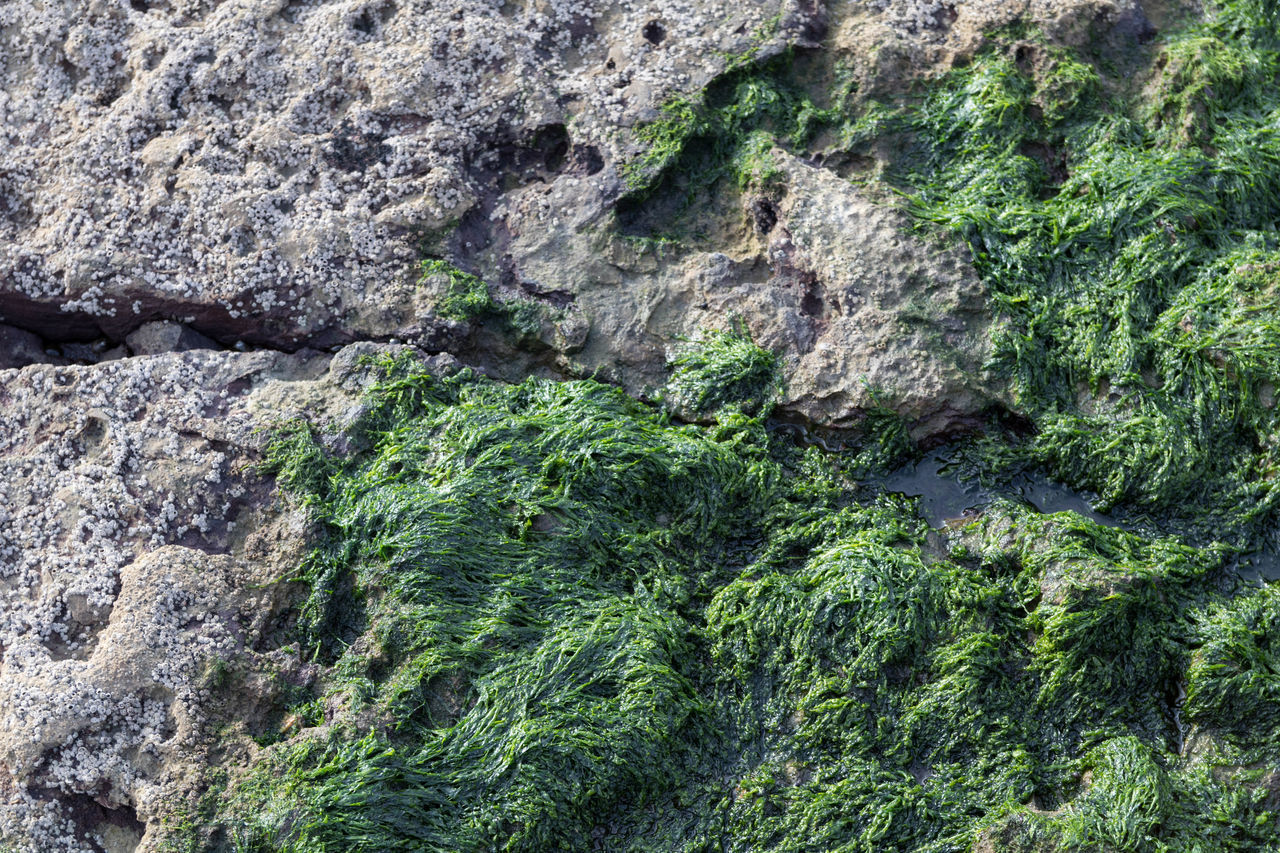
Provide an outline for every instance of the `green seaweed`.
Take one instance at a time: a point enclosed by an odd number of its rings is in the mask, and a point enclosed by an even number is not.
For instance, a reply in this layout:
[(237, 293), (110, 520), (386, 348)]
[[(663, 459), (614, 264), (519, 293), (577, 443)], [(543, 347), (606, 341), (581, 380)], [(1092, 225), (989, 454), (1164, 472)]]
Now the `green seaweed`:
[(844, 143), (854, 149), (890, 132), (909, 140), (888, 172), (906, 191), (919, 219), (953, 230), (967, 243), (1001, 317), (992, 368), (1010, 380), (1017, 405), (1039, 428), (1024, 457), (1067, 482), (1096, 493), (1100, 506), (1173, 518), (1178, 529), (1205, 537), (1255, 542), (1275, 516), (1276, 421), (1269, 383), (1280, 368), (1276, 313), (1269, 273), (1277, 244), (1272, 224), (1280, 213), (1280, 138), (1274, 131), (1280, 63), (1275, 32), (1264, 7), (1243, 2), (1225, 4), (1209, 21), (1172, 36), (1161, 47), (1146, 94), (1122, 95), (1095, 67), (1061, 50), (1039, 43), (1036, 68), (1022, 68), (1010, 51), (994, 49), (926, 87), (915, 101), (897, 106), (882, 104), (845, 128)]
[(526, 337), (539, 334), (545, 309), (531, 300), (518, 298), (496, 298), (490, 292), (489, 286), (480, 278), (440, 259), (429, 259), (422, 262), (423, 277), (444, 276), (448, 282), (445, 293), (438, 301), (436, 309), (440, 317), (465, 322), (482, 322), (486, 320), (496, 320), (507, 330)]
[(693, 418), (706, 418), (728, 409), (751, 416), (767, 416), (782, 393), (776, 355), (757, 346), (741, 328), (728, 331), (712, 332), (702, 340), (686, 342), (672, 362), (672, 374), (664, 390), (664, 400), (679, 412)]
[[(979, 470), (1035, 466), (1094, 494), (1133, 530), (1004, 501), (941, 530), (928, 530), (911, 501), (866, 482), (915, 452), (902, 418), (873, 406), (857, 443), (841, 452), (798, 447), (765, 420), (780, 393), (776, 359), (738, 330), (711, 334), (677, 354), (662, 409), (595, 382), (497, 384), (468, 373), (435, 377), (408, 358), (386, 362), (345, 442), (327, 442), (307, 424), (284, 425), (269, 445), (267, 469), (314, 517), (319, 542), (298, 572), (310, 591), (298, 628), (324, 672), (315, 697), (291, 697), (315, 725), (265, 748), (216, 817), (229, 849), (243, 850), (1016, 851), (1248, 851), (1280, 849), (1280, 671), (1270, 641), (1280, 621), (1275, 591), (1239, 592), (1230, 555), (1274, 530), (1278, 435), (1274, 396), (1280, 361), (1275, 221), (1280, 215), (1280, 57), (1271, 7), (1240, 0), (1156, 46), (1142, 85), (1126, 91), (1110, 69), (1039, 41), (1034, 33), (1004, 34), (971, 64), (924, 83), (908, 102), (869, 102), (850, 115), (817, 108), (787, 74), (788, 59), (736, 62), (700, 99), (674, 103), (640, 134), (652, 147), (630, 172), (634, 204), (662, 193), (696, 195), (720, 180), (767, 183), (772, 145), (809, 145), (816, 127), (843, 122), (838, 143), (853, 152), (891, 134), (899, 154), (887, 172), (925, 227), (945, 226), (967, 242), (1000, 317), (993, 366), (1034, 428), (1021, 442), (996, 434), (973, 446)], [(497, 308), (464, 277), (450, 293), (481, 317)], [(1009, 39), (1033, 43), (1036, 61), (1020, 64)]]
[(635, 135), (645, 147), (643, 153), (623, 169), (628, 191), (618, 208), (622, 217), (662, 193), (680, 198), (677, 215), (705, 198), (722, 179), (739, 190), (751, 185), (766, 187), (782, 176), (772, 162), (770, 151), (775, 145), (801, 149), (823, 128), (839, 122), (839, 110), (817, 105), (805, 89), (803, 78), (794, 72), (795, 56), (791, 51), (760, 61), (744, 57), (733, 63), (705, 89), (691, 98), (675, 98), (660, 107), (661, 118), (638, 127)]
[(445, 261), (437, 259), (429, 259), (422, 262), (423, 277), (442, 275), (448, 278), (448, 286), (445, 294), (438, 304), (438, 310), (441, 316), (462, 321), (479, 319), (494, 313), (498, 310), (498, 305), (493, 299), (485, 282), (474, 275), (465, 272)]
[(1035, 424), (1036, 436), (1019, 448), (1019, 459), (1096, 496), (1100, 509), (1150, 519), (1205, 541), (1223, 538), (1245, 547), (1267, 536), (1276, 516), (1280, 434), (1274, 399), (1280, 354), (1273, 274), (1280, 245), (1273, 225), (1280, 215), (1280, 137), (1273, 128), (1280, 111), (1280, 45), (1269, 4), (1236, 0), (1135, 54), (1123, 69), (1053, 46), (1027, 26), (994, 33), (991, 46), (966, 67), (922, 82), (905, 98), (857, 102), (839, 87), (820, 97), (790, 55), (733, 64), (699, 96), (666, 104), (661, 118), (637, 130), (647, 149), (628, 171), (632, 192), (618, 209), (624, 221), (643, 219), (630, 208), (683, 193), (682, 211), (704, 200), (722, 178), (739, 187), (778, 178), (768, 153), (775, 145), (803, 152), (821, 129), (832, 129), (844, 153), (892, 155), (882, 174), (907, 200), (923, 228), (945, 227), (968, 244), (997, 314), (991, 371), (1008, 382), (1017, 412)]
[[(750, 383), (721, 382), (714, 423), (692, 426), (595, 381), (496, 383), (470, 374), (435, 377), (407, 357), (384, 361), (341, 458), (325, 452), (313, 429), (283, 427), (268, 464), (315, 518), (322, 536), (300, 573), (311, 589), (300, 628), (326, 670), (302, 730), (288, 729), (228, 791), (219, 821), (227, 850), (410, 850), (968, 850), (985, 831), (1028, 840), (1026, 849), (1152, 849), (1247, 850), (1280, 840), (1264, 816), (1269, 789), (1231, 753), (1183, 765), (1177, 691), (1190, 678), (1188, 718), (1197, 725), (1275, 703), (1269, 687), (1255, 688), (1218, 664), (1257, 657), (1240, 649), (1267, 626), (1221, 593), (1227, 553), (1109, 528), (1068, 513), (1047, 515), (1001, 503), (960, 529), (929, 532), (906, 497), (878, 494), (850, 477), (860, 457), (896, 443), (890, 419), (845, 454), (799, 447), (767, 428), (754, 401), (777, 380), (744, 336), (708, 336), (761, 368)], [(1275, 757), (1275, 741), (1260, 732), (1250, 755)], [(696, 374), (717, 359), (704, 354), (682, 366)]]

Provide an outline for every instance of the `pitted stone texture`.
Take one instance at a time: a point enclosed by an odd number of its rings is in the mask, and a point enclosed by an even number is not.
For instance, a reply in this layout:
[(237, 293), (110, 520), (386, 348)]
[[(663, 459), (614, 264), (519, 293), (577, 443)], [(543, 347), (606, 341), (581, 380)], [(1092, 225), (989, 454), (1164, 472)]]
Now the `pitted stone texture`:
[(219, 661), (250, 671), (278, 651), (259, 647), (287, 599), (287, 587), (273, 582), (293, 574), (307, 546), (305, 516), (283, 507), (252, 469), (262, 437), (256, 430), (296, 413), (327, 422), (348, 417), (371, 373), (356, 356), (396, 350), (366, 344), (347, 356), (197, 350), (83, 366), (34, 365), (0, 374), (0, 628), (0, 848), (38, 851), (91, 849), (96, 836), (153, 843), (162, 815), (181, 801), (180, 791), (203, 760), (204, 674)]
[[(788, 287), (788, 317), (808, 333), (787, 350), (794, 361), (789, 371), (790, 390), (783, 406), (813, 422), (841, 426), (853, 415), (884, 404), (909, 420), (917, 439), (972, 427), (979, 413), (998, 397), (983, 375), (989, 349), (991, 319), (985, 291), (964, 249), (915, 234), (906, 213), (886, 202), (875, 203), (832, 174), (775, 151), (788, 179), (786, 195), (780, 205), (780, 224), (768, 250)], [(786, 346), (783, 332), (765, 329), (760, 340)]]
[[(872, 200), (837, 175), (775, 149), (772, 155), (784, 181), (770, 196), (746, 195), (719, 252), (637, 249), (605, 231), (564, 218), (543, 227), (516, 227), (510, 251), (529, 280), (553, 281), (573, 295), (573, 314), (590, 324), (583, 346), (561, 356), (567, 372), (603, 375), (642, 396), (665, 382), (665, 361), (685, 340), (697, 338), (706, 328), (725, 328), (740, 319), (758, 343), (780, 354), (787, 390), (782, 411), (822, 426), (856, 428), (870, 408), (885, 406), (905, 417), (917, 439), (973, 428), (981, 412), (1001, 397), (984, 376), (991, 322), (984, 289), (962, 248), (916, 234), (907, 215), (887, 199)], [(767, 232), (753, 224), (757, 209), (767, 209)]]
[[(66, 338), (121, 337), (150, 318), (174, 319), (226, 343), (324, 347), (359, 337), (429, 338), (436, 333), (414, 291), (422, 239), (467, 219), (486, 222), (485, 200), (509, 186), (545, 180), (561, 169), (589, 173), (597, 199), (617, 196), (619, 162), (636, 151), (631, 129), (674, 91), (693, 92), (723, 67), (724, 56), (758, 46), (763, 32), (774, 50), (801, 37), (811, 16), (795, 4), (749, 0), (728, 5), (661, 0), (620, 4), (598, 0), (459, 0), (446, 6), (427, 0), (183, 0), (147, 4), (126, 0), (12, 0), (0, 11), (0, 321)], [(655, 20), (666, 34), (656, 45), (643, 32)]]

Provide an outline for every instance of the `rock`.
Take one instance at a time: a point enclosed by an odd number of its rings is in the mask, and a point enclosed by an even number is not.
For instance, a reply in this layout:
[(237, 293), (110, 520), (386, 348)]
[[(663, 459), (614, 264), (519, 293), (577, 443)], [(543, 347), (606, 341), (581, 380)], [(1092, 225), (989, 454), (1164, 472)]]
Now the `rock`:
[[(725, 16), (716, 6), (654, 0), (636, 5), (460, 2), (445, 16), (426, 0), (395, 4), (374, 0), (285, 4), (279, 0), (102, 6), (83, 0), (57, 7), (19, 0), (0, 9), (1, 119), (11, 138), (0, 164), (0, 317), (60, 341), (127, 340), (138, 354), (195, 346), (193, 335), (281, 349), (326, 348), (358, 339), (403, 340), (432, 352), (449, 351), (500, 376), (605, 374), (639, 394), (663, 384), (671, 342), (742, 317), (763, 342), (785, 356), (792, 414), (829, 426), (854, 426), (875, 398), (906, 416), (922, 439), (967, 427), (994, 394), (973, 371), (984, 355), (989, 324), (977, 280), (957, 248), (907, 235), (902, 214), (844, 185), (839, 172), (779, 154), (788, 184), (777, 211), (762, 197), (740, 222), (718, 222), (707, 250), (660, 258), (627, 243), (616, 227), (625, 169), (645, 147), (634, 133), (674, 95), (693, 95), (724, 69), (727, 56), (818, 46), (853, 80), (856, 98), (888, 94), (973, 56), (991, 30), (1024, 20), (1066, 45), (1092, 39), (1140, 41), (1150, 29), (1136, 0), (983, 0), (956, 5), (924, 0), (832, 4), (746, 2)], [(436, 316), (437, 293), (417, 282), (424, 245), (485, 279), (500, 297), (534, 303), (542, 331), (516, 336), (480, 332)], [(828, 212), (856, 234), (856, 249), (824, 221)]]
[(196, 349), (219, 349), (218, 343), (180, 324), (169, 321), (155, 321), (144, 324), (125, 338), (130, 352), (135, 355), (151, 355), (169, 352), (178, 352)]
[(0, 325), (0, 369), (17, 368), (51, 360), (45, 352), (43, 342), (37, 335), (14, 327)]
[[(917, 438), (970, 428), (998, 395), (982, 375), (991, 322), (984, 289), (961, 248), (915, 235), (906, 214), (888, 202), (873, 201), (836, 174), (775, 149), (772, 155), (783, 178), (777, 198), (755, 196), (722, 227), (724, 251), (685, 252), (670, 261), (633, 249), (615, 236), (573, 222), (520, 224), (506, 253), (523, 275), (547, 289), (553, 285), (573, 295), (565, 314), (585, 329), (572, 350), (556, 339), (567, 372), (600, 373), (642, 396), (663, 383), (670, 348), (708, 328), (725, 328), (739, 316), (757, 343), (780, 354), (788, 390), (781, 409), (806, 420), (832, 427), (855, 427), (870, 407), (887, 406), (908, 419)], [(761, 215), (770, 223), (767, 235), (754, 224)]]
[[(964, 250), (937, 239), (924, 239), (913, 232), (908, 216), (894, 205), (870, 200), (835, 175), (777, 151), (774, 156), (787, 176), (786, 194), (779, 208), (779, 224), (769, 245), (777, 284), (789, 287), (787, 327), (812, 331), (788, 347), (790, 389), (784, 407), (816, 423), (845, 426), (859, 413), (878, 406), (889, 407), (908, 420), (917, 439), (970, 428), (996, 397), (992, 384), (983, 378), (983, 365), (989, 353), (991, 319), (985, 291)], [(762, 330), (760, 340), (779, 339), (781, 333)]]
[[(803, 40), (813, 13), (807, 3), (746, 0), (727, 17), (714, 7), (656, 0), (625, 7), (604, 3), (508, 3), (462, 0), (443, 10), (430, 0), (373, 0), (110, 3), (82, 0), (51, 6), (39, 0), (15, 0), (0, 7), (0, 121), (5, 133), (0, 173), (0, 318), (60, 340), (120, 339), (146, 321), (169, 316), (210, 337), (267, 346), (323, 348), (362, 337), (430, 338), (433, 323), (415, 306), (415, 284), (423, 239), (452, 235), (461, 222), (457, 245), (489, 239), (486, 217), (507, 186), (543, 182), (566, 170), (580, 171), (602, 197), (617, 195), (619, 162), (637, 150), (630, 128), (673, 93), (693, 93), (723, 67), (724, 58), (758, 46), (767, 54)], [(656, 43), (642, 34), (655, 21), (666, 35)]]
[[(293, 413), (334, 420), (350, 408), (370, 378), (331, 373), (331, 362), (352, 363), (352, 356), (194, 350), (80, 366), (37, 365), (0, 372), (0, 567), (0, 758), (0, 843), (36, 850), (89, 850), (89, 835), (109, 835), (127, 850), (141, 840), (145, 849), (207, 763), (211, 696), (203, 687), (212, 667), (235, 668), (266, 691), (275, 682), (263, 675), (282, 666), (272, 625), (292, 592), (279, 580), (293, 574), (307, 546), (305, 517), (280, 504), (253, 468), (262, 436), (255, 431)], [(253, 696), (238, 697), (234, 718), (253, 721)], [(377, 356), (386, 348), (366, 344), (356, 353)]]
[[(1177, 12), (1177, 1), (1147, 10), (1134, 0), (902, 0), (705, 3), (430, 0), (64, 0), (10, 0), (0, 6), (0, 349), (0, 847), (25, 851), (162, 850), (164, 821), (197, 789), (208, 766), (252, 755), (250, 735), (282, 687), (311, 677), (296, 648), (282, 645), (277, 619), (298, 593), (286, 583), (307, 549), (307, 516), (281, 503), (255, 469), (264, 428), (296, 414), (343, 427), (363, 415), (358, 396), (378, 375), (369, 361), (411, 353), (443, 375), (473, 364), (498, 377), (599, 375), (642, 397), (664, 384), (674, 346), (741, 320), (757, 342), (779, 354), (787, 385), (783, 412), (826, 427), (856, 427), (871, 408), (885, 406), (906, 418), (916, 439), (931, 439), (971, 427), (1002, 393), (983, 373), (993, 323), (982, 284), (958, 244), (914, 230), (895, 201), (870, 196), (846, 180), (851, 166), (772, 151), (777, 183), (724, 194), (699, 214), (707, 236), (672, 246), (626, 230), (627, 169), (646, 148), (636, 132), (674, 96), (695, 98), (736, 57), (816, 49), (848, 78), (853, 100), (886, 95), (969, 60), (993, 29), (1024, 22), (1061, 44), (1135, 45)], [(482, 278), (498, 302), (492, 317), (471, 322), (437, 317), (440, 282), (419, 280), (426, 251)], [(1074, 585), (1124, 582), (1066, 568), (1044, 572), (1044, 606), (1065, 606)], [(1025, 827), (1010, 822), (979, 844), (1013, 843)], [(237, 678), (234, 697), (206, 688), (229, 671)], [(509, 330), (514, 305), (524, 312), (518, 336)]]

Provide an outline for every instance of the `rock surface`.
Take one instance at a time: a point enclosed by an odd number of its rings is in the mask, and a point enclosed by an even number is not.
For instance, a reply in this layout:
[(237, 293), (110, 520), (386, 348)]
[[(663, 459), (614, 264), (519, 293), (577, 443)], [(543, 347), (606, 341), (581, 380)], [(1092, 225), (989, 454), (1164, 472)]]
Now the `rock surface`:
[(664, 0), (635, 4), (462, 0), (443, 13), (433, 2), (234, 0), (161, 3), (96, 0), (55, 5), (20, 0), (0, 8), (0, 125), (6, 138), (0, 168), (0, 321), (63, 338), (121, 337), (152, 318), (176, 319), (213, 338), (288, 347), (325, 346), (355, 338), (430, 333), (419, 321), (414, 291), (421, 239), (459, 223), (482, 222), (503, 181), (540, 182), (564, 171), (582, 173), (603, 197), (615, 191), (619, 154), (635, 146), (629, 131), (672, 91), (694, 91), (721, 69), (724, 54), (744, 51), (769, 20), (775, 49), (798, 38), (815, 15), (793, 4), (746, 2), (727, 10)]
[[(568, 373), (604, 375), (640, 394), (661, 385), (671, 348), (709, 328), (723, 328), (740, 317), (757, 343), (781, 354), (789, 387), (781, 408), (806, 420), (831, 427), (854, 427), (868, 408), (886, 404), (908, 419), (920, 437), (964, 429), (997, 395), (981, 378), (990, 322), (983, 288), (963, 251), (910, 234), (907, 216), (886, 201), (874, 202), (835, 174), (775, 149), (771, 156), (785, 178), (775, 196), (747, 196), (734, 240), (724, 251), (688, 252), (669, 260), (593, 229), (553, 222), (546, 228), (524, 227), (510, 248), (531, 281), (553, 281), (573, 299), (573, 310), (589, 320), (591, 331), (582, 349), (567, 353), (561, 363)], [(767, 231), (752, 224), (751, 208), (767, 208)]]
[(270, 642), (288, 587), (274, 582), (293, 573), (306, 545), (306, 518), (276, 505), (269, 485), (253, 473), (260, 428), (295, 413), (332, 420), (352, 405), (363, 374), (356, 357), (379, 349), (361, 344), (340, 355), (190, 351), (83, 366), (36, 365), (0, 374), (0, 601), (0, 838), (42, 850), (93, 850), (109, 836), (136, 845), (180, 799), (205, 757), (207, 681), (218, 667), (287, 670), (291, 659)]

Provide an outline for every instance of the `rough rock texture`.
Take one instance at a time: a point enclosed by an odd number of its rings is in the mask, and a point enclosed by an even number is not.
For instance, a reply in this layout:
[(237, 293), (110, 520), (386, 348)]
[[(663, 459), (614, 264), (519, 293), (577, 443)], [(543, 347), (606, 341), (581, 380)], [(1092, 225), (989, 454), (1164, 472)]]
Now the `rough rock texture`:
[[(432, 2), (242, 0), (159, 3), (94, 0), (57, 4), (20, 0), (0, 9), (0, 319), (50, 335), (119, 338), (148, 319), (167, 316), (226, 342), (324, 346), (351, 338), (430, 333), (415, 317), (414, 272), (423, 235), (488, 214), (483, 201), (502, 189), (501, 179), (525, 184), (562, 171), (597, 173), (592, 182), (606, 196), (617, 183), (617, 153), (632, 145), (627, 128), (649, 115), (671, 89), (694, 90), (721, 69), (725, 53), (741, 52), (779, 8), (763, 1), (697, 8), (669, 0), (636, 4), (463, 0), (443, 10)], [(811, 16), (791, 4), (769, 30), (792, 42)]]
[(591, 335), (563, 363), (567, 372), (605, 375), (639, 394), (661, 384), (670, 348), (708, 328), (724, 327), (736, 316), (745, 323), (758, 343), (781, 354), (789, 386), (782, 408), (809, 421), (835, 427), (853, 426), (868, 407), (887, 404), (909, 419), (919, 437), (961, 429), (996, 397), (981, 378), (990, 322), (983, 289), (964, 252), (911, 234), (906, 215), (886, 201), (873, 201), (835, 174), (775, 149), (771, 156), (786, 179), (774, 196), (748, 196), (736, 219), (740, 227), (725, 251), (689, 252), (669, 261), (588, 227), (553, 222), (546, 228), (523, 228), (511, 248), (533, 280), (553, 280), (573, 298), (574, 310), (591, 319)]
[(107, 849), (132, 849), (166, 808), (170, 813), (203, 757), (205, 683), (215, 666), (289, 668), (289, 653), (272, 649), (271, 636), (288, 587), (271, 581), (290, 575), (306, 545), (304, 517), (275, 506), (268, 484), (249, 471), (260, 438), (254, 430), (300, 411), (325, 421), (349, 409), (363, 375), (356, 358), (377, 348), (359, 344), (331, 358), (307, 350), (294, 355), (197, 351), (127, 359), (91, 366), (36, 366), (0, 372), (0, 577), (0, 800), (0, 839), (42, 850), (93, 850), (93, 838)]
[[(723, 248), (673, 264), (640, 255), (611, 235), (613, 207), (625, 190), (622, 168), (640, 149), (631, 131), (673, 93), (695, 92), (724, 67), (725, 55), (815, 44), (832, 21), (831, 50), (887, 86), (974, 48), (984, 28), (1027, 14), (1027, 6), (1008, 2), (966, 3), (947, 13), (917, 4), (736, 4), (730, 13), (716, 5), (459, 2), (444, 16), (423, 3), (338, 2), (96, 3), (48, 7), (23, 0), (0, 9), (0, 121), (9, 142), (0, 162), (0, 319), (61, 341), (104, 336), (117, 342), (156, 317), (177, 320), (224, 343), (323, 347), (355, 338), (408, 339), (430, 350), (467, 350), (466, 329), (434, 316), (432, 288), (416, 284), (423, 240), (500, 288), (541, 304), (553, 316), (537, 349), (560, 372), (603, 371), (639, 391), (660, 384), (671, 338), (726, 323), (725, 311), (742, 314), (764, 342), (788, 355), (793, 412), (837, 426), (855, 421), (869, 387), (913, 389), (901, 399), (887, 398), (926, 433), (961, 425), (985, 403), (985, 395), (942, 376), (947, 369), (904, 350), (879, 354), (898, 300), (937, 316), (944, 334), (982, 333), (967, 315), (981, 296), (955, 279), (963, 263), (952, 251), (899, 237), (895, 217), (843, 188), (833, 171), (789, 169), (800, 212), (825, 203), (848, 203), (865, 213), (851, 233), (805, 234), (822, 216), (801, 216), (778, 233), (745, 246), (741, 235), (728, 235)], [(932, 286), (893, 278), (905, 250), (919, 273), (940, 278), (954, 292), (934, 300)], [(875, 317), (854, 306), (868, 279), (883, 275), (895, 282), (873, 294)], [(897, 71), (885, 70), (893, 45), (902, 46)], [(504, 342), (487, 339), (473, 351), (501, 348)], [(858, 258), (855, 275), (838, 257)]]
[[(430, 351), (487, 352), (512, 346), (491, 336), (467, 342), (468, 330), (435, 315), (433, 289), (417, 284), (424, 244), (503, 290), (542, 305), (549, 319), (531, 360), (559, 371), (605, 371), (638, 390), (660, 384), (670, 336), (725, 322), (722, 310), (736, 310), (796, 367), (790, 379), (793, 413), (837, 425), (851, 422), (866, 401), (865, 387), (913, 389), (887, 402), (912, 419), (919, 434), (954, 428), (986, 404), (983, 392), (956, 385), (934, 361), (901, 369), (918, 349), (875, 355), (898, 308), (888, 297), (901, 294), (909, 315), (923, 307), (944, 335), (982, 334), (955, 253), (893, 234), (895, 219), (836, 187), (839, 168), (812, 171), (791, 193), (867, 211), (834, 252), (858, 258), (859, 273), (778, 259), (776, 235), (755, 242), (727, 233), (723, 247), (673, 266), (614, 240), (613, 210), (626, 191), (625, 166), (642, 150), (633, 133), (672, 95), (695, 93), (725, 67), (726, 56), (822, 46), (856, 83), (858, 98), (902, 89), (910, 80), (965, 61), (994, 29), (1022, 19), (1066, 43), (1142, 41), (1168, 9), (1147, 14), (1135, 0), (979, 0), (951, 5), (926, 0), (814, 3), (554, 2), (458, 1), (445, 12), (430, 3), (377, 0), (153, 3), (98, 0), (55, 4), (17, 0), (0, 9), (0, 320), (59, 342), (108, 338), (96, 351), (63, 353), (76, 362), (125, 354), (111, 347), (149, 320), (173, 319), (224, 344), (323, 348), (355, 339), (408, 340)], [(880, 275), (891, 279), (909, 245), (915, 270), (943, 284), (887, 285), (871, 317), (836, 295)], [(803, 255), (814, 216), (785, 226)], [(832, 345), (865, 352), (822, 362)]]

